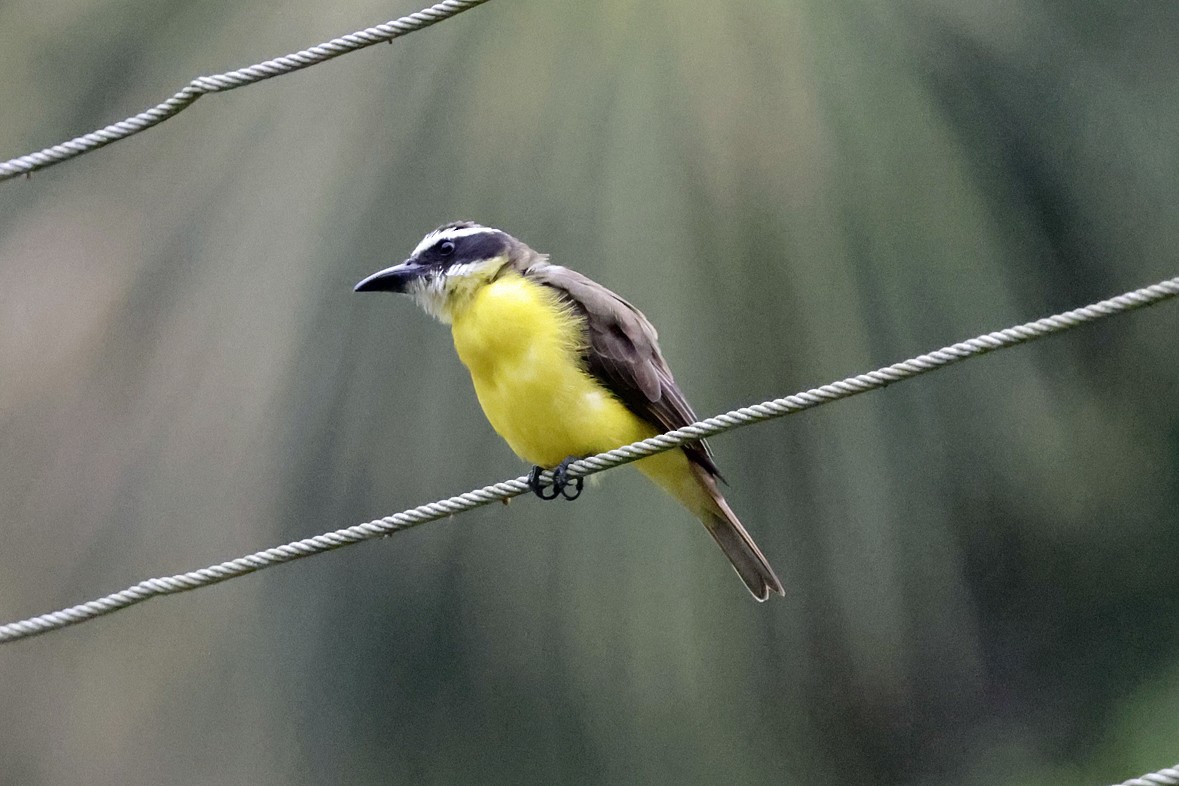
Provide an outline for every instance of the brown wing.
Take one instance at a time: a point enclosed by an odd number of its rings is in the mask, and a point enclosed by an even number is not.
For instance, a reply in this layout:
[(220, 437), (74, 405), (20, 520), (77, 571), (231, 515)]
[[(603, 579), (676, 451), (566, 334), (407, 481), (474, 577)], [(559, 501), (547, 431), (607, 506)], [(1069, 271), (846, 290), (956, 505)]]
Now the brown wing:
[[(659, 348), (657, 332), (644, 315), (624, 299), (579, 273), (560, 266), (539, 262), (528, 267), (523, 274), (528, 278), (551, 288), (584, 318), (587, 335), (585, 359), (588, 370), (629, 409), (639, 417), (664, 431), (680, 428), (696, 421), (697, 417), (676, 384)], [(706, 441), (686, 443), (683, 448), (689, 459), (717, 478), (721, 477)]]

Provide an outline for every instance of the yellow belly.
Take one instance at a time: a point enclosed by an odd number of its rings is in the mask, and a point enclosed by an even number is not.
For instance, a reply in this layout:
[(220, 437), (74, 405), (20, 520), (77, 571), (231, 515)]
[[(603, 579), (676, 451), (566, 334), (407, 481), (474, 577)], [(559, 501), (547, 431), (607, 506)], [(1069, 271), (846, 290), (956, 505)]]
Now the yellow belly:
[(578, 317), (562, 306), (552, 291), (512, 273), (482, 287), (463, 310), (453, 316), (452, 329), (457, 354), (470, 371), (479, 401), (491, 425), (524, 461), (551, 469), (567, 457), (592, 454), (653, 435), (658, 432), (636, 416), (581, 367), (580, 354), (583, 337)]
[[(568, 457), (590, 455), (653, 436), (661, 431), (635, 415), (581, 367), (583, 332), (578, 316), (562, 306), (552, 290), (510, 273), (478, 290), (467, 306), (452, 316), (452, 333), (457, 353), (469, 370), (483, 411), (495, 430), (524, 462), (552, 469)], [(698, 515), (710, 505), (708, 494), (693, 477), (684, 451), (672, 450), (638, 461), (634, 466)]]

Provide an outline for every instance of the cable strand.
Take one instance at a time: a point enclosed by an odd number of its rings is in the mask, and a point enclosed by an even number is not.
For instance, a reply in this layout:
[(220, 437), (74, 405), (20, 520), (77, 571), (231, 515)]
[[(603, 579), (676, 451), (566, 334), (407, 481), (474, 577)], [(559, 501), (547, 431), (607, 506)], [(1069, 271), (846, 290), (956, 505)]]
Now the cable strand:
[(0, 182), (33, 172), (90, 152), (150, 128), (174, 116), (206, 94), (226, 91), (297, 71), (375, 44), (387, 42), (437, 23), (483, 3), (488, 0), (445, 0), (434, 5), (401, 18), (343, 36), (310, 48), (225, 73), (195, 78), (171, 97), (151, 108), (105, 127), (62, 143), (0, 163)]
[(1174, 766), (1162, 769), (1156, 772), (1144, 775), (1126, 781), (1116, 786), (1179, 786), (1179, 763)]
[[(582, 477), (745, 425), (784, 416), (870, 391), (984, 354), (1064, 331), (1094, 320), (1148, 306), (1179, 295), (1179, 276), (1085, 307), (973, 338), (902, 362), (796, 394), (736, 409), (663, 434), (571, 463), (568, 468), (569, 477)], [(184, 592), (246, 575), (255, 571), (350, 545), (361, 541), (384, 536), (528, 492), (528, 476), (521, 476), (378, 519), (300, 540), (182, 574), (144, 580), (124, 590), (71, 607), (0, 626), (0, 644), (28, 638), (99, 617), (158, 596)], [(542, 482), (551, 482), (551, 472), (541, 473)]]

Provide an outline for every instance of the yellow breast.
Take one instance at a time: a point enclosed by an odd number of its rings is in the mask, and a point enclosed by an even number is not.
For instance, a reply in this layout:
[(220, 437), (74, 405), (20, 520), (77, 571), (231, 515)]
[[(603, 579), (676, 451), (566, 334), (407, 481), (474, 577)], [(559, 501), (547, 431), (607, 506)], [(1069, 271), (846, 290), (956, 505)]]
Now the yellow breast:
[(475, 292), (466, 307), (453, 315), (452, 332), (457, 354), (470, 371), (478, 399), (490, 423), (517, 455), (529, 463), (552, 468), (567, 457), (596, 453), (656, 434), (656, 430), (637, 417), (586, 371), (580, 358), (585, 338), (579, 315), (562, 305), (553, 291), (511, 272)]

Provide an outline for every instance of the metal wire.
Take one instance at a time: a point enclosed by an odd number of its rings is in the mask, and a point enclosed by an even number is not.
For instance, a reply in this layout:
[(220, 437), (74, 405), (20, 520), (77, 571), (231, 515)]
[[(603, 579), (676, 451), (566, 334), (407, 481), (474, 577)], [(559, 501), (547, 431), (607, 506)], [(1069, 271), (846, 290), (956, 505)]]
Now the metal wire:
[[(970, 339), (893, 365), (789, 396), (730, 411), (670, 432), (574, 462), (567, 468), (570, 477), (583, 477), (737, 427), (776, 418), (873, 390), (961, 361), (1063, 331), (1091, 321), (1152, 305), (1179, 295), (1179, 276), (1081, 308)], [(158, 596), (184, 592), (239, 577), (258, 570), (343, 547), (356, 542), (383, 536), (528, 492), (526, 475), (376, 520), (264, 550), (212, 566), (172, 576), (144, 580), (124, 590), (68, 608), (0, 626), (0, 644), (20, 640), (99, 617)], [(551, 481), (551, 473), (541, 475), (545, 482)]]
[(167, 100), (136, 115), (63, 143), (0, 163), (0, 182), (57, 164), (140, 132), (174, 116), (205, 94), (226, 91), (306, 68), (372, 45), (387, 42), (437, 23), (483, 3), (488, 0), (446, 0), (404, 17), (346, 35), (307, 49), (229, 72), (210, 76), (197, 77)]
[(1172, 767), (1168, 768), (1125, 781), (1117, 786), (1179, 786), (1179, 763)]

